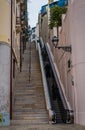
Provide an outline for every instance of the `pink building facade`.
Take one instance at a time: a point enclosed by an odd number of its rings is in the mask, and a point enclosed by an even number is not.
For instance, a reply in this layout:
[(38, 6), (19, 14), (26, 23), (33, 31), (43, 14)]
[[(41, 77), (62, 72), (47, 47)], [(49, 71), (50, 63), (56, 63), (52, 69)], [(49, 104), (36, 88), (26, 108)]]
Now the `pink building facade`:
[(60, 79), (63, 85), (63, 89), (67, 99), (71, 107), (74, 111), (74, 122), (77, 124), (85, 125), (85, 87), (85, 0), (69, 0), (69, 2), (67, 14), (62, 16), (62, 26), (63, 27), (59, 28), (59, 45), (64, 46), (64, 45), (66, 46), (71, 45), (72, 49), (72, 53), (68, 52), (63, 51), (65, 50), (54, 48), (51, 41), (53, 35), (55, 35), (55, 31), (53, 30), (49, 33), (51, 33), (50, 41), (49, 44), (53, 55), (55, 64), (58, 69), (60, 77)]
[(84, 44), (85, 40), (85, 1), (83, 0), (76, 0), (78, 1), (74, 0), (75, 1), (71, 0), (69, 4), (69, 15), (70, 31), (70, 41), (72, 45), (72, 71), (74, 83), (75, 102), (75, 119), (76, 123), (82, 124), (85, 125), (85, 99), (84, 101), (85, 95), (85, 52), (84, 54), (85, 50), (85, 42)]

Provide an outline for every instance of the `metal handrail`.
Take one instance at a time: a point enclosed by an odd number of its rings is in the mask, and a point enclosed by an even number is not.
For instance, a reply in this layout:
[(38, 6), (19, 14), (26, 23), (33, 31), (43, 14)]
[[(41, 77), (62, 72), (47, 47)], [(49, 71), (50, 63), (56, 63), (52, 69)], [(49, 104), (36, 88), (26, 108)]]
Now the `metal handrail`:
[(29, 51), (30, 49), (29, 54), (29, 82), (30, 84), (31, 76), (31, 41), (29, 41), (30, 43), (29, 42), (30, 46), (30, 48)]

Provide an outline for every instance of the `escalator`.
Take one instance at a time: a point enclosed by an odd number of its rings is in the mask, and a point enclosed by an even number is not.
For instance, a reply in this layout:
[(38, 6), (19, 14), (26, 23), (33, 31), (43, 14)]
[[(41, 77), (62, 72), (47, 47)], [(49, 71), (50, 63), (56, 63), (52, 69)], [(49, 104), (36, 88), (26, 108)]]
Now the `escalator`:
[(39, 42), (41, 49), (42, 55), (44, 66), (46, 78), (49, 92), (51, 105), (52, 107), (53, 112), (54, 110), (54, 118), (52, 119), (54, 123), (73, 123), (73, 111), (69, 109), (64, 97), (63, 93), (60, 87), (59, 81), (56, 80), (56, 75), (55, 77), (54, 71), (53, 69), (51, 60), (49, 56), (50, 55), (47, 51), (47, 50), (46, 46), (42, 47), (40, 40)]

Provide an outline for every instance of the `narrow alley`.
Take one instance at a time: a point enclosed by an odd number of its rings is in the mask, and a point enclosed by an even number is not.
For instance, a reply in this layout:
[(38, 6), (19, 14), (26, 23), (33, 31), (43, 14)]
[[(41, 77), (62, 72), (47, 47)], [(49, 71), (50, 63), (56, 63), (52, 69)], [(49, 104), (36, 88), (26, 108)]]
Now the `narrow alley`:
[(42, 1), (34, 0), (0, 0), (0, 130), (85, 130), (85, 67), (85, 0), (40, 0)]
[[(51, 122), (49, 122), (49, 117), (48, 112), (46, 106), (44, 91), (43, 85), (41, 72), (39, 58), (38, 49), (37, 51), (36, 44), (34, 43), (29, 43), (27, 42), (26, 46), (26, 50), (24, 51), (22, 65), (22, 71), (17, 74), (15, 86), (13, 92), (13, 107), (12, 116), (11, 125), (7, 127), (6, 126), (2, 127), (0, 127), (0, 130), (37, 130), (65, 130), (63, 129), (70, 130), (81, 130), (85, 129), (85, 127), (78, 125), (70, 124), (54, 124), (53, 126)], [(30, 68), (30, 72), (29, 70)], [(29, 76), (30, 74), (30, 78)]]

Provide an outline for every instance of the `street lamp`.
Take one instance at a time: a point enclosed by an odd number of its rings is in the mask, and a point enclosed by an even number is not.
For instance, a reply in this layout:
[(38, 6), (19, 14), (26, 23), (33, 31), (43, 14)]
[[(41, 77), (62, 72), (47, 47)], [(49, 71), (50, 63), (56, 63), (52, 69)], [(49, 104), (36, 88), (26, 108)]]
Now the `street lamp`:
[(71, 54), (72, 50), (71, 45), (67, 46), (58, 46), (59, 38), (55, 36), (53, 36), (52, 41), (53, 44), (55, 48), (62, 49), (67, 52), (70, 52)]

